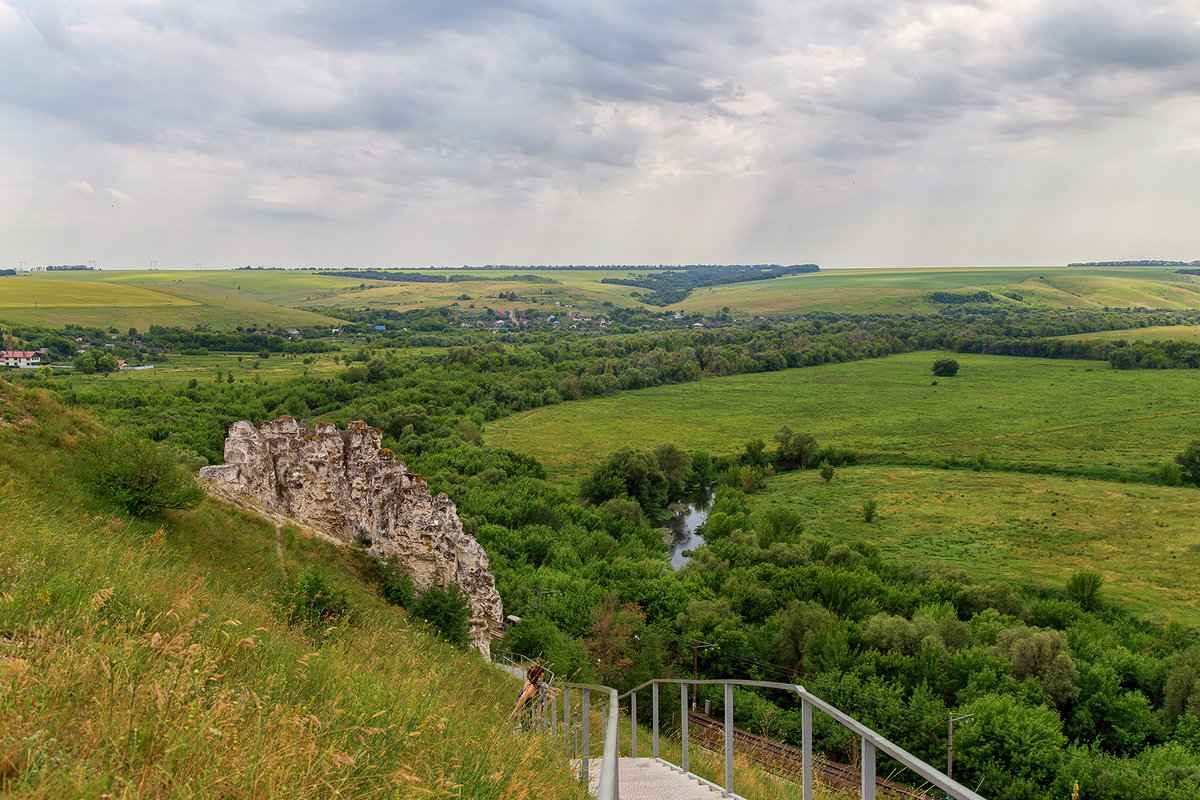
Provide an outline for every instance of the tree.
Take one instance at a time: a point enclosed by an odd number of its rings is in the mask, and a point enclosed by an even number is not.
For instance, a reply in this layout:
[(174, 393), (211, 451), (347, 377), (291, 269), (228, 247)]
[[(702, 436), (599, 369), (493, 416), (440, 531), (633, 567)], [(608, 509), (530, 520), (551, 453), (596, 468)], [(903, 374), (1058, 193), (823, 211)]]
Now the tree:
[(959, 365), (957, 361), (953, 359), (937, 359), (932, 366), (932, 373), (939, 377), (951, 377), (955, 376), (959, 369)]
[(787, 468), (803, 467), (807, 466), (818, 449), (817, 441), (814, 435), (809, 431), (793, 432), (788, 425), (783, 425), (773, 436), (778, 445), (776, 459), (780, 466)]
[(834, 467), (826, 460), (824, 460), (820, 463), (819, 470), (821, 476), (826, 483), (829, 483), (834, 475)]
[(974, 719), (955, 731), (955, 778), (969, 786), (979, 785), (983, 795), (1001, 800), (1032, 800), (1046, 796), (1041, 789), (1056, 775), (1063, 756), (1062, 748), (1066, 743), (1058, 714), (1045, 706), (1030, 707), (1021, 704), (1013, 696), (989, 694), (980, 697), (961, 710), (974, 715)]
[(1183, 480), (1200, 486), (1200, 438), (1190, 442), (1182, 453), (1175, 455), (1175, 462), (1179, 465), (1182, 472)]
[(99, 496), (121, 507), (134, 516), (149, 516), (165, 509), (181, 509), (194, 507), (203, 499), (204, 493), (170, 448), (140, 437), (130, 431), (85, 438), (80, 444), (82, 456), (80, 463), (83, 481)]
[(604, 602), (593, 609), (592, 616), (591, 636), (585, 641), (601, 683), (614, 686), (622, 683), (626, 667), (632, 663), (631, 652), (634, 647), (637, 632), (644, 627), (646, 615), (639, 606), (633, 603), (621, 603), (617, 592), (610, 592)]

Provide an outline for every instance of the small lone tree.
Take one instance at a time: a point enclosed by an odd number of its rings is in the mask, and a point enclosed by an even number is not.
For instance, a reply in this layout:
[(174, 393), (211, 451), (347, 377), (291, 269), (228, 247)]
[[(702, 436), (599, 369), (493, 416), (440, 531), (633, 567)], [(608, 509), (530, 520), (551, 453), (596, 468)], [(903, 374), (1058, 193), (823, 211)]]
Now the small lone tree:
[(826, 460), (822, 460), (819, 467), (819, 472), (821, 476), (826, 483), (829, 483), (834, 475), (834, 467)]
[(870, 523), (875, 519), (877, 512), (877, 502), (872, 498), (868, 497), (862, 504), (861, 509), (864, 523)]
[(955, 376), (959, 369), (959, 365), (957, 361), (953, 359), (937, 359), (932, 366), (932, 373), (939, 377), (951, 377)]

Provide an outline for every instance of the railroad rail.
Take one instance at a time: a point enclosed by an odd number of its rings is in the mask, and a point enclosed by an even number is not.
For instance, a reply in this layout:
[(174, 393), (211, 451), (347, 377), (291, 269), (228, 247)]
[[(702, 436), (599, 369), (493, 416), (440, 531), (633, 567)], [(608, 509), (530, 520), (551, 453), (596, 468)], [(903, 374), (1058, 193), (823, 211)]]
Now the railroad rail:
[[(800, 749), (736, 727), (732, 729), (734, 750), (760, 765), (768, 771), (786, 778), (798, 778), (802, 775), (803, 754)], [(840, 763), (814, 754), (812, 758), (813, 773), (823, 784), (835, 789), (852, 790), (861, 785), (861, 772), (858, 768)], [(724, 723), (701, 713), (689, 711), (689, 732), (697, 744), (710, 752), (722, 753), (724, 745)], [(927, 793), (877, 777), (876, 788), (878, 800), (942, 800)]]

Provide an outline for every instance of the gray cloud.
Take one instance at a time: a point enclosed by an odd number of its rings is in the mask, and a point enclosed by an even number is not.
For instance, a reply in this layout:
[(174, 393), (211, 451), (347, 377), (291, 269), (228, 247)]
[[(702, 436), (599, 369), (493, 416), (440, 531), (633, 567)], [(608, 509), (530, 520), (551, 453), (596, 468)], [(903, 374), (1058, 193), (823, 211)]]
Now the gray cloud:
[[(1104, 171), (1114, 190), (1144, 174), (1196, 174), (1195, 100), (1200, 88), (1200, 32), (1191, 2), (966, 3), (947, 0), (765, 0), (740, 5), (716, 0), (427, 2), (384, 0), (240, 3), (233, 0), (87, 3), (0, 4), (0, 72), (19, 79), (0, 82), (0, 141), (26, 165), (27, 184), (0, 191), (0, 210), (31, 202), (52, 217), (60, 188), (72, 180), (138, 197), (155, 196), (160, 180), (178, 190), (170, 207), (224, 232), (239, 219), (298, 224), (296, 253), (346, 246), (329, 236), (338, 225), (378, 226), (381, 239), (402, 235), (420, 253), (446, 252), (448, 262), (467, 261), (460, 229), (442, 234), (444, 218), (472, 226), (475, 261), (504, 260), (487, 243), (532, 261), (741, 260), (730, 248), (803, 246), (861, 219), (890, 220), (891, 250), (854, 245), (863, 256), (935, 259), (886, 204), (900, 200), (914, 217), (914, 192), (931, 215), (950, 199), (987, 191), (986, 175), (1014, 193), (1013, 175), (1038, 175), (1046, 163), (1083, 167), (1082, 157), (1151, 147), (1164, 163)], [(0, 228), (0, 240), (49, 249), (51, 237), (28, 227)], [(707, 219), (716, 199), (747, 216), (718, 214), (728, 231), (696, 230), (687, 220)], [(1026, 203), (1012, 202), (1012, 220), (1046, 212), (1035, 184)], [(562, 251), (571, 240), (599, 248), (595, 255)], [(563, 236), (564, 225), (590, 226), (597, 235)], [(820, 235), (784, 224), (788, 218), (810, 220)], [(1200, 211), (1188, 200), (1170, 218)], [(1135, 199), (1157, 203), (1149, 185)], [(39, 137), (29, 120), (40, 120), (49, 132)], [(1139, 121), (1155, 129), (1138, 142)], [(152, 216), (157, 204), (137, 203)]]

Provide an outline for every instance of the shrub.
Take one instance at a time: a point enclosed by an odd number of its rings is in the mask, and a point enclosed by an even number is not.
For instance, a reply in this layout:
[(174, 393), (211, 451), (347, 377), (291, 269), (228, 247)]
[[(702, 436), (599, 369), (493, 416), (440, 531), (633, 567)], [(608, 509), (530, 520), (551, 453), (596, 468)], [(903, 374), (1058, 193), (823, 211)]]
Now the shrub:
[(411, 606), (414, 596), (414, 588), (408, 571), (397, 556), (390, 556), (379, 564), (377, 577), (380, 593), (388, 603), (406, 608)]
[(1097, 569), (1085, 568), (1074, 572), (1068, 581), (1066, 588), (1067, 595), (1081, 607), (1086, 610), (1090, 610), (1095, 606), (1104, 582), (1104, 576)]
[(955, 376), (959, 369), (959, 365), (957, 361), (953, 359), (937, 359), (932, 366), (932, 373), (939, 377), (951, 377)]
[(826, 483), (829, 483), (834, 475), (834, 467), (827, 461), (821, 461), (819, 468), (819, 472), (821, 476)]
[(1168, 462), (1161, 465), (1156, 472), (1156, 476), (1161, 483), (1166, 486), (1181, 486), (1183, 479), (1183, 474), (1180, 465), (1175, 463)]
[(465, 647), (469, 642), (467, 621), (470, 615), (470, 606), (464, 593), (455, 585), (444, 589), (436, 587), (430, 588), (412, 604), (412, 612), (417, 616), (429, 622), (440, 638), (456, 646)]
[(1190, 442), (1182, 453), (1175, 455), (1175, 462), (1179, 465), (1183, 480), (1193, 484), (1200, 485), (1200, 438)]
[(873, 521), (877, 512), (877, 502), (872, 498), (867, 498), (863, 503), (861, 509), (864, 522), (869, 523)]
[(319, 567), (310, 564), (295, 578), (286, 582), (278, 600), (286, 622), (290, 625), (302, 626), (333, 622), (349, 614), (349, 603), (346, 591), (332, 584), (327, 574)]
[(180, 509), (195, 507), (205, 496), (190, 473), (185, 470), (176, 454), (168, 447), (125, 431), (83, 439), (80, 445), (82, 481), (98, 496), (117, 505), (133, 516), (146, 517), (168, 508)]

